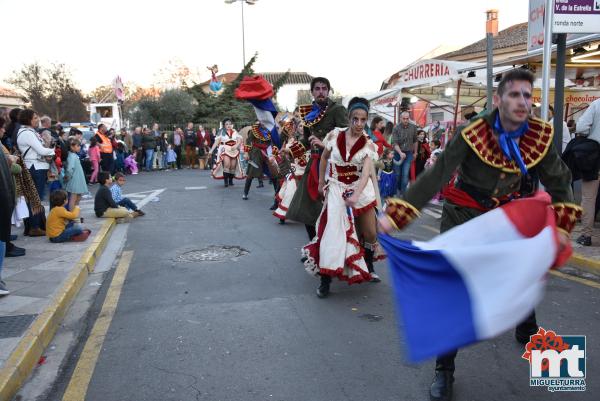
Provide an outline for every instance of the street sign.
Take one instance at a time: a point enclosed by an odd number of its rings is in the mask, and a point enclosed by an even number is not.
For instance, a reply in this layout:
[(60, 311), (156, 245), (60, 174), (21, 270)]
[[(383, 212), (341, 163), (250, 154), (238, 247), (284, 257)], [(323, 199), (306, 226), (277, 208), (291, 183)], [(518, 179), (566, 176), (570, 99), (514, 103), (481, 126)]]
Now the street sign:
[(554, 7), (553, 33), (600, 33), (600, 0), (555, 0)]
[[(545, 4), (545, 0), (529, 0), (528, 29), (528, 36), (527, 49), (528, 53), (538, 51), (542, 49), (544, 40), (544, 26)], [(588, 35), (579, 32), (578, 30), (577, 33), (569, 33), (567, 36), (567, 46), (575, 40)], [(554, 13), (554, 22), (561, 16)], [(596, 23), (596, 27), (600, 27), (600, 21)], [(556, 5), (557, 5), (560, 0), (556, 0)], [(558, 33), (555, 29), (553, 33)], [(596, 2), (600, 2), (600, 0), (596, 0)]]

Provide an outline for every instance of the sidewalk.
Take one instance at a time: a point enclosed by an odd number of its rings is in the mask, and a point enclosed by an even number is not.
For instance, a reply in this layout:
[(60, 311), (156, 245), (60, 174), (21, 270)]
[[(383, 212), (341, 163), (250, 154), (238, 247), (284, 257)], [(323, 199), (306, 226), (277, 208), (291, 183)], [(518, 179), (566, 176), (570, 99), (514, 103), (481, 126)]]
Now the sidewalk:
[(600, 222), (596, 222), (594, 226), (594, 230), (592, 238), (592, 246), (581, 246), (574, 241), (580, 236), (580, 225), (576, 226), (571, 236), (573, 247), (573, 255), (569, 261), (569, 263), (575, 266), (597, 275), (600, 275)]
[(92, 235), (84, 242), (77, 242), (58, 244), (50, 243), (46, 237), (22, 237), (22, 228), (13, 229), (13, 234), (20, 235), (14, 244), (27, 250), (25, 256), (5, 259), (2, 276), (12, 294), (0, 298), (0, 400), (9, 400), (29, 377), (60, 324), (70, 305), (82, 286), (89, 273), (93, 271), (95, 264), (106, 244), (114, 225), (114, 219), (97, 219), (93, 211), (93, 203), (88, 200), (81, 204), (84, 226), (92, 230)]

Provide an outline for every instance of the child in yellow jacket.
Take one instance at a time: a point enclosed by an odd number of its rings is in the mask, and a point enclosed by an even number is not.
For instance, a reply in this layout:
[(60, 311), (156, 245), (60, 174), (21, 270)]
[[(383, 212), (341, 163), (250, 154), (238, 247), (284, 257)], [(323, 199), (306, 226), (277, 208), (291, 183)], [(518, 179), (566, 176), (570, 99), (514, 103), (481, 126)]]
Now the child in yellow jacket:
[(82, 229), (81, 226), (73, 221), (79, 217), (80, 210), (77, 205), (72, 211), (68, 211), (65, 207), (68, 202), (68, 198), (67, 193), (63, 190), (55, 190), (50, 195), (50, 203), (51, 209), (47, 218), (46, 225), (46, 234), (50, 241), (54, 243), (60, 243), (70, 241), (85, 241), (88, 237), (91, 231), (87, 229)]

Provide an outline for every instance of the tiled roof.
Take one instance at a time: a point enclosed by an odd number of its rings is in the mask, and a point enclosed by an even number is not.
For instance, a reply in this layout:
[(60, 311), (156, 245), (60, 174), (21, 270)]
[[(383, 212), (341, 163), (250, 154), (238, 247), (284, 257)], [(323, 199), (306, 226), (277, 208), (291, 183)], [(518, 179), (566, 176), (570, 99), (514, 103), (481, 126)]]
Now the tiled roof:
[[(527, 21), (523, 23), (517, 24), (501, 31), (498, 34), (494, 39), (494, 50), (518, 46), (526, 46), (527, 43), (528, 27)], [(486, 38), (482, 39), (456, 51), (437, 56), (436, 59), (449, 59), (474, 53), (486, 52)]]
[(0, 96), (7, 97), (14, 97), (22, 98), (24, 97), (15, 91), (14, 90), (3, 87), (0, 87)]

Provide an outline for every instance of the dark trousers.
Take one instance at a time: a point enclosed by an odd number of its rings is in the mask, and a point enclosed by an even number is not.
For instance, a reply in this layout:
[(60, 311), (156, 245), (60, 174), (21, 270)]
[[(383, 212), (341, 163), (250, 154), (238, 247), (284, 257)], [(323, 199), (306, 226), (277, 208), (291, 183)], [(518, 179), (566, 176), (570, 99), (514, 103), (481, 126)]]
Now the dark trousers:
[(114, 174), (115, 166), (113, 155), (112, 153), (100, 153), (101, 157), (100, 164), (102, 171), (109, 172), (110, 174)]
[[(442, 355), (437, 357), (435, 370), (442, 370), (454, 372), (455, 368), (455, 359), (459, 350), (454, 350)], [(530, 333), (537, 328), (535, 309), (529, 316), (516, 327), (516, 331), (524, 333)]]
[(176, 154), (176, 164), (178, 169), (182, 169), (181, 168), (182, 148), (181, 145), (177, 145), (173, 147)]
[(130, 210), (134, 211), (138, 210), (137, 206), (128, 198), (122, 198), (122, 200), (118, 202), (118, 205), (121, 206), (125, 207)]
[[(38, 170), (32, 165), (29, 170), (34, 184), (38, 193), (40, 200), (42, 201), (44, 200), (46, 187), (48, 169), (42, 169)], [(43, 217), (41, 212), (35, 215), (32, 213), (29, 203), (28, 205), (30, 217), (26, 219), (26, 227), (29, 229), (36, 228), (40, 228), (45, 229), (42, 225)]]

